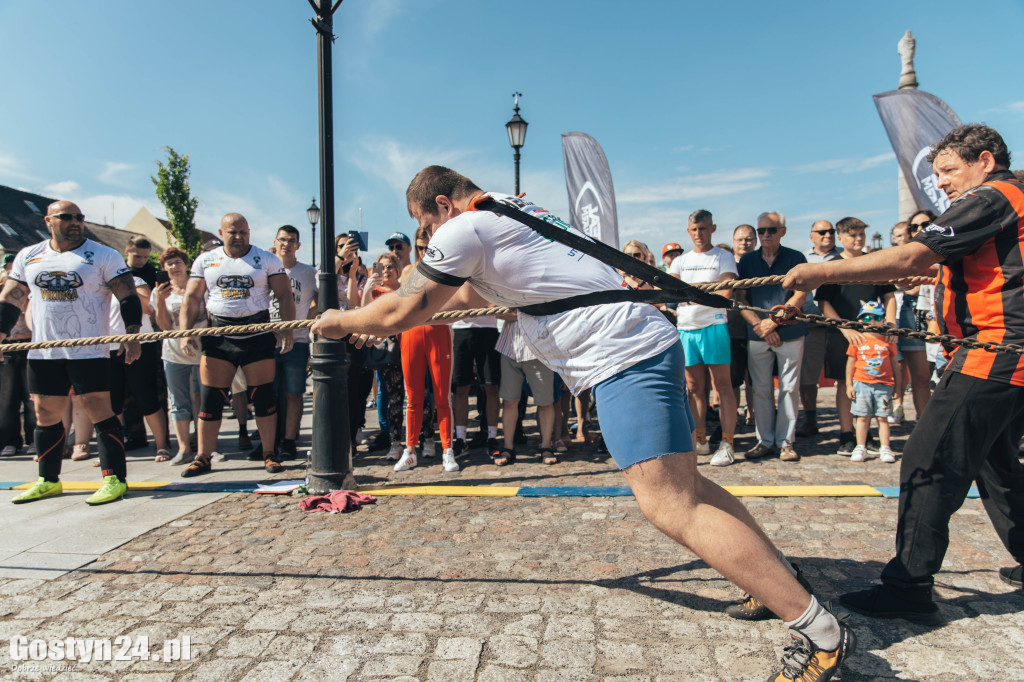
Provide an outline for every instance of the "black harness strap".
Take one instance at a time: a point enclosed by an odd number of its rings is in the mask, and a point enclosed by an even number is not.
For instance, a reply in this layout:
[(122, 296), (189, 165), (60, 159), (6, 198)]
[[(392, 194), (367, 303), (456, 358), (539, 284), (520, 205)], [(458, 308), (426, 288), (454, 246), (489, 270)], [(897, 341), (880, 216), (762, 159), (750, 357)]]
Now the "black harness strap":
[(478, 210), (486, 210), (512, 219), (523, 224), (549, 239), (560, 242), (652, 285), (657, 286), (661, 290), (610, 290), (589, 293), (549, 302), (520, 307), (520, 311), (532, 315), (548, 315), (566, 311), (574, 308), (623, 301), (635, 301), (653, 303), (685, 301), (716, 308), (730, 308), (734, 303), (729, 299), (694, 287), (608, 245), (573, 233), (486, 195), (474, 199), (473, 207)]

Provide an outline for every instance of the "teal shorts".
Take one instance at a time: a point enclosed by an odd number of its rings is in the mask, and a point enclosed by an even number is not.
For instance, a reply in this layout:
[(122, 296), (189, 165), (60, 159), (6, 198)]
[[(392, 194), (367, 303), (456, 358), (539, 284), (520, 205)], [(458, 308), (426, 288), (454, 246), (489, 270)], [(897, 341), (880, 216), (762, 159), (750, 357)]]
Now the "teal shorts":
[(702, 364), (709, 365), (731, 365), (730, 339), (727, 324), (716, 324), (697, 330), (679, 330), (679, 335), (684, 351), (686, 367)]

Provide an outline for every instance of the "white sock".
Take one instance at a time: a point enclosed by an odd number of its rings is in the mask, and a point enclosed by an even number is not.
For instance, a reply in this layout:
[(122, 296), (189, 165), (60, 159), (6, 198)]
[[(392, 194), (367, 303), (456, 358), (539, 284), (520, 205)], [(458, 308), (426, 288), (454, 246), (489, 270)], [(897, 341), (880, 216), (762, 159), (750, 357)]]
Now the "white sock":
[(810, 640), (820, 649), (827, 651), (833, 651), (838, 647), (840, 638), (840, 631), (838, 622), (834, 616), (820, 605), (812, 594), (810, 603), (804, 614), (794, 621), (786, 623), (787, 627), (796, 630)]
[(461, 440), (465, 440), (466, 436), (467, 426), (463, 425), (464, 426), (458, 426), (458, 424), (455, 428), (455, 438)]
[(794, 566), (790, 563), (780, 549), (777, 554), (779, 560), (787, 569), (795, 578), (797, 576), (797, 572)]
[(497, 430), (498, 432), (497, 426), (488, 426), (487, 429), (489, 439), (495, 439), (497, 436)]

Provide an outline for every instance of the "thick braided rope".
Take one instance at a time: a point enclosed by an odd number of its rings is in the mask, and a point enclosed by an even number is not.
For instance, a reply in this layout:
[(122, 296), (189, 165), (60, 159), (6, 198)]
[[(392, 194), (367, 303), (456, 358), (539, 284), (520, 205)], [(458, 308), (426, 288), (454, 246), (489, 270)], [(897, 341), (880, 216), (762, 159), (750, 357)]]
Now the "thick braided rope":
[[(142, 342), (161, 340), (223, 335), (243, 335), (312, 327), (315, 320), (300, 320), (243, 325), (115, 335), (46, 341), (10, 343), (0, 344), (0, 352), (13, 352), (40, 349), (72, 347), (106, 344), (116, 344), (135, 341)], [(718, 291), (728, 289), (744, 289), (773, 284), (781, 284), (785, 275), (772, 276), (694, 285), (708, 291)], [(452, 321), (484, 316), (510, 314), (516, 309), (502, 306), (436, 313), (431, 319), (435, 321)], [(934, 282), (932, 277), (917, 276), (901, 280), (911, 284), (926, 284)], [(924, 332), (912, 332), (913, 338), (946, 339), (935, 335), (921, 336)], [(998, 346), (1001, 351), (1004, 346), (988, 343), (976, 347)], [(817, 323), (837, 326), (836, 321)], [(967, 340), (964, 345), (979, 343)], [(862, 323), (850, 322), (849, 324), (857, 325)], [(1012, 345), (1005, 348), (1018, 348)]]

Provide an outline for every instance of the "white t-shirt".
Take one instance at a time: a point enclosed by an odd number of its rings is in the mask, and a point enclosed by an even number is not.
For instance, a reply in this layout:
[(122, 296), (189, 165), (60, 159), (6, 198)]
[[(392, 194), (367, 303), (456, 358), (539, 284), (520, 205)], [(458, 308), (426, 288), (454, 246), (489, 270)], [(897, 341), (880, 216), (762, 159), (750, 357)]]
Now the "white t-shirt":
[(497, 328), (497, 319), (492, 316), (484, 316), (475, 318), (467, 318), (455, 321), (450, 325), (454, 329), (485, 328)]
[[(126, 326), (120, 313), (120, 305), (116, 298), (112, 295), (111, 300), (109, 326), (111, 335), (118, 335), (126, 333)], [(154, 331), (149, 315), (144, 312), (142, 316), (142, 322), (138, 333), (148, 333)], [(137, 288), (141, 286), (148, 287), (147, 283), (139, 277), (134, 276), (134, 286)], [(110, 351), (115, 352), (119, 350), (121, 344), (108, 344)], [(144, 343), (157, 343), (160, 341), (150, 341)]]
[[(199, 352), (191, 356), (185, 353), (180, 347), (180, 338), (163, 339), (162, 359), (166, 362), (189, 365), (198, 365), (200, 361)], [(184, 296), (173, 291), (167, 295), (165, 302), (173, 324), (172, 329), (176, 330), (180, 328), (180, 311), (184, 300)], [(200, 303), (199, 313), (193, 328), (204, 328), (208, 326), (208, 321), (206, 316), (205, 297)]]
[[(86, 238), (81, 246), (71, 251), (59, 252), (53, 250), (48, 240), (21, 250), (14, 261), (10, 277), (28, 286), (32, 297), (31, 315), (34, 341), (43, 341), (102, 336), (109, 334), (111, 293), (108, 283), (115, 278), (130, 271), (119, 252)], [(106, 345), (93, 345), (65, 348), (36, 349), (29, 351), (29, 359), (84, 359), (109, 357)]]
[[(550, 301), (600, 290), (619, 290), (623, 279), (613, 268), (566, 245), (549, 240), (517, 221), (486, 211), (467, 211), (437, 228), (418, 268), (428, 279), (456, 287), (468, 280), (475, 290), (491, 303), (513, 307)], [(519, 329), (536, 357), (561, 376), (574, 394), (591, 387), (633, 365), (670, 348), (678, 339), (676, 332), (659, 311), (647, 303), (618, 303), (581, 308), (543, 317), (518, 313)], [(540, 207), (508, 195), (489, 195), (581, 235), (581, 234)]]
[[(297, 262), (292, 268), (284, 268), (291, 282), (292, 294), (295, 306), (295, 313), (296, 319), (306, 319), (311, 303), (318, 294), (316, 267)], [(275, 295), (271, 292), (271, 304), (270, 313), (272, 322), (281, 321), (280, 308), (279, 303)], [(309, 343), (310, 336), (308, 328), (293, 330), (293, 339), (295, 343)]]
[(239, 258), (233, 258), (227, 255), (223, 246), (197, 256), (192, 266), (191, 277), (204, 278), (209, 294), (207, 305), (208, 312), (221, 317), (238, 318), (247, 317), (270, 309), (270, 293), (269, 278), (274, 275), (285, 275), (285, 269), (277, 256), (255, 246), (250, 246), (249, 252)]
[[(718, 282), (721, 275), (725, 273), (737, 274), (737, 266), (733, 255), (717, 247), (712, 247), (709, 251), (702, 253), (691, 251), (675, 258), (669, 269), (669, 274), (678, 275), (683, 282), (692, 283)], [(681, 301), (676, 311), (678, 329), (694, 331), (718, 324), (726, 324), (727, 320), (726, 310)]]

